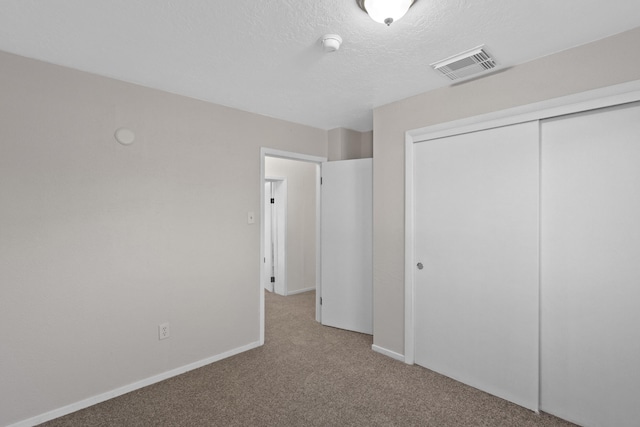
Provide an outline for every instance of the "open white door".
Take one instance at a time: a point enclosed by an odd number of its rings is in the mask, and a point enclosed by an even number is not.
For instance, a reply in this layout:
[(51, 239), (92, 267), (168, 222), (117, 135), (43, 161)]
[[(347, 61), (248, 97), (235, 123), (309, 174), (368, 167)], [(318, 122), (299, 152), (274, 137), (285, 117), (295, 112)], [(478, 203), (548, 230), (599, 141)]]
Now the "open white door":
[(322, 324), (343, 329), (369, 334), (373, 333), (372, 318), (372, 158), (322, 163), (322, 192), (321, 227), (322, 255), (321, 283), (322, 301)]

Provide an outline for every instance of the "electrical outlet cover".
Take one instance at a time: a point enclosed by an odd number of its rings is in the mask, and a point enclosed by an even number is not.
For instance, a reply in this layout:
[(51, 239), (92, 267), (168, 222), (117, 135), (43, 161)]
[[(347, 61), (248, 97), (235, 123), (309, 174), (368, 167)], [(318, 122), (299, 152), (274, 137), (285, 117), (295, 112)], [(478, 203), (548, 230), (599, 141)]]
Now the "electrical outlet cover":
[(158, 327), (159, 340), (162, 340), (170, 337), (170, 334), (169, 323), (162, 323), (164, 324), (159, 324)]

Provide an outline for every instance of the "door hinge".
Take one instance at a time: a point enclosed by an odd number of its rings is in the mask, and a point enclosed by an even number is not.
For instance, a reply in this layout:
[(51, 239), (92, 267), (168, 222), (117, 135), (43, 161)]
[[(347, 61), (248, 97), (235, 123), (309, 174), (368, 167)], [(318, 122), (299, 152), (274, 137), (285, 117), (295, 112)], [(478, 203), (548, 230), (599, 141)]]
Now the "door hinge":
[(275, 199), (273, 198), (270, 199), (271, 204), (274, 204), (275, 203)]
[(324, 304), (323, 303), (323, 300), (321, 296), (320, 298), (320, 305)]
[(320, 179), (320, 183), (322, 186), (323, 182), (323, 177), (321, 177)]
[(275, 283), (275, 277), (272, 276), (271, 279), (271, 283)]

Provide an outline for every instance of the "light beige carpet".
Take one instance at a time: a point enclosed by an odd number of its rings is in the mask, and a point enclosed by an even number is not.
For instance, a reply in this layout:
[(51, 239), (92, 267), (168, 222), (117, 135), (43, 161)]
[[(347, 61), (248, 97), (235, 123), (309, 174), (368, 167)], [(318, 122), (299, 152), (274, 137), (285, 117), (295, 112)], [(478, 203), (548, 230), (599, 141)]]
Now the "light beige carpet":
[(133, 392), (44, 424), (48, 426), (407, 426), (511, 426), (569, 426), (574, 425), (546, 414), (538, 414), (455, 381), (418, 366), (410, 366), (373, 352), (371, 336), (321, 326), (314, 321), (315, 296), (313, 292), (285, 297), (266, 292), (266, 342), (264, 346)]

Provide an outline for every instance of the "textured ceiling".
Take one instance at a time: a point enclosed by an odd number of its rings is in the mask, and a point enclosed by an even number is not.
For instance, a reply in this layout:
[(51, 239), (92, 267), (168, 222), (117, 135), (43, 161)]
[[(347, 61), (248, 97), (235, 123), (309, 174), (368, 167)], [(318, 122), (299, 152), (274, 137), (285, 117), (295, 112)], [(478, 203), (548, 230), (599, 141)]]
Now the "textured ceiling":
[[(257, 113), (325, 129), (344, 127), (362, 131), (372, 129), (372, 108), (450, 84), (448, 80), (431, 69), (429, 64), (484, 43), (503, 69), (511, 66), (637, 27), (640, 23), (640, 0), (418, 0), (403, 19), (388, 27), (374, 22), (358, 8), (354, 0), (0, 0), (0, 50)], [(339, 52), (324, 54), (318, 39), (326, 33), (337, 33), (345, 40)]]

